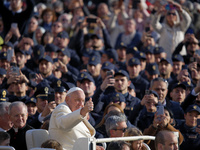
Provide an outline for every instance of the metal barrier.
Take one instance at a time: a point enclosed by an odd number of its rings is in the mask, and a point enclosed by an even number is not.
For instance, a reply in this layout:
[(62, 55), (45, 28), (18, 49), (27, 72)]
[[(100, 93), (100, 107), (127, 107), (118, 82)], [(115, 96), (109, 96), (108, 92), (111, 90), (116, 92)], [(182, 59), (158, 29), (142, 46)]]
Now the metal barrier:
[(128, 137), (109, 138), (104, 138), (100, 139), (92, 138), (81, 138), (77, 139), (74, 145), (73, 150), (78, 150), (82, 149), (87, 150), (96, 150), (96, 143), (102, 143), (114, 141), (121, 141), (119, 140), (128, 141), (143, 140), (155, 140), (155, 137), (153, 136), (130, 136)]

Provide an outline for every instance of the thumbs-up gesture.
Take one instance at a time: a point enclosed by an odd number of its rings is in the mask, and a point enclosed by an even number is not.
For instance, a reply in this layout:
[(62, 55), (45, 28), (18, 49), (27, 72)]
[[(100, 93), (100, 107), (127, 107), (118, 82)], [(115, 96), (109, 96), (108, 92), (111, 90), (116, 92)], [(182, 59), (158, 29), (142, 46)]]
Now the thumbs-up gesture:
[(81, 112), (80, 112), (82, 116), (86, 116), (86, 114), (92, 111), (93, 111), (94, 105), (91, 97), (86, 103), (84, 107), (82, 108)]

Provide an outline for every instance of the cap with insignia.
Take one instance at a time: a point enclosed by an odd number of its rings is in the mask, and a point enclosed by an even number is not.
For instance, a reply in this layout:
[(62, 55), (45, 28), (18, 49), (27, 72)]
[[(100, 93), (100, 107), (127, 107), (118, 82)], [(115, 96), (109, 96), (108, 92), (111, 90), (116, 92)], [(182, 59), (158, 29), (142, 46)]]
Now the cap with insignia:
[(81, 84), (84, 80), (88, 80), (94, 83), (95, 83), (95, 82), (92, 76), (87, 72), (81, 72), (78, 76), (77, 81), (81, 82)]
[(200, 110), (199, 106), (195, 105), (189, 105), (186, 110), (185, 113), (192, 112), (190, 111), (195, 111), (199, 113), (200, 115)]
[(129, 47), (127, 48), (127, 52), (125, 53), (130, 54), (131, 54), (135, 55), (138, 51), (138, 48), (134, 46), (135, 47)]
[(51, 43), (52, 44), (47, 44), (45, 47), (45, 52), (56, 52), (58, 49), (59, 48), (55, 45)]
[(119, 75), (126, 76), (128, 79), (129, 81), (129, 74), (124, 70), (120, 70), (114, 74), (114, 78), (115, 77)]
[(5, 102), (9, 101), (9, 98), (7, 97), (8, 93), (9, 92), (5, 89), (1, 89), (0, 92), (0, 102)]
[(154, 75), (159, 74), (159, 71), (157, 63), (150, 63), (146, 65), (146, 69), (145, 69), (150, 75)]
[(173, 62), (172, 62), (171, 58), (161, 58), (161, 61), (159, 62), (165, 61), (173, 66)]
[(49, 62), (53, 63), (53, 61), (51, 57), (47, 55), (45, 56), (43, 56), (43, 57), (39, 59), (39, 63), (43, 60), (47, 60), (45, 61)]
[(67, 47), (65, 48), (56, 50), (58, 51), (56, 52), (61, 52), (65, 55), (70, 58), (71, 56), (71, 54), (68, 48)]
[(36, 87), (36, 92), (35, 90), (34, 96), (37, 98), (45, 99), (46, 101), (48, 99), (48, 95), (54, 92), (54, 91), (47, 82), (48, 81), (44, 81), (43, 79), (43, 81), (39, 83)]
[(97, 64), (101, 64), (101, 57), (100, 56), (95, 54), (96, 55), (91, 56), (88, 63), (89, 65), (93, 65), (96, 66)]
[(28, 98), (25, 102), (25, 104), (32, 103), (36, 105), (36, 98), (35, 97), (32, 97)]
[(122, 41), (117, 48), (118, 49), (122, 49), (123, 48), (127, 49), (127, 47)]
[(172, 57), (172, 61), (184, 62), (184, 61), (183, 57), (179, 54), (174, 55)]
[(7, 52), (1, 52), (0, 55), (0, 60), (5, 60), (6, 59), (7, 61)]
[(155, 47), (153, 46), (148, 46), (144, 48), (143, 51), (145, 54), (150, 53), (150, 54), (154, 54), (154, 51)]
[(130, 66), (136, 65), (140, 65), (140, 60), (138, 58), (132, 57), (134, 58), (129, 59), (128, 64)]
[(178, 87), (180, 87), (184, 89), (185, 91), (187, 87), (186, 86), (184, 83), (177, 83), (172, 86), (172, 90)]
[(154, 54), (159, 54), (165, 52), (164, 48), (159, 46), (157, 47), (155, 47), (154, 50)]
[(36, 45), (33, 47), (33, 51), (34, 59), (39, 59), (43, 57), (45, 52), (45, 49), (43, 45)]
[(26, 55), (26, 51), (24, 50), (20, 50), (20, 49), (16, 47), (15, 50), (15, 54), (19, 52), (20, 53), (24, 55)]
[(109, 59), (112, 58), (113, 58), (113, 59), (116, 63), (118, 60), (118, 55), (116, 50), (114, 49), (106, 49), (108, 50), (104, 50), (103, 53), (107, 55)]
[(114, 70), (115, 68), (114, 64), (110, 63), (112, 62), (107, 61), (103, 63), (101, 69), (104, 70)]
[(114, 93), (111, 93), (113, 94), (109, 95), (110, 100), (114, 103), (123, 102), (125, 102), (125, 98), (122, 93), (116, 93), (118, 92)]
[(5, 42), (2, 44), (0, 46), (7, 46), (13, 48), (14, 48), (13, 44), (12, 43), (8, 41), (9, 42)]
[(136, 58), (146, 60), (146, 54), (145, 53), (140, 51), (141, 52), (136, 53), (135, 56)]
[(92, 55), (93, 51), (92, 49), (88, 48), (84, 48), (82, 52), (82, 56), (89, 57)]
[(69, 36), (68, 33), (65, 31), (61, 31), (63, 32), (59, 32), (57, 35), (57, 37), (63, 38), (67, 38), (68, 40)]

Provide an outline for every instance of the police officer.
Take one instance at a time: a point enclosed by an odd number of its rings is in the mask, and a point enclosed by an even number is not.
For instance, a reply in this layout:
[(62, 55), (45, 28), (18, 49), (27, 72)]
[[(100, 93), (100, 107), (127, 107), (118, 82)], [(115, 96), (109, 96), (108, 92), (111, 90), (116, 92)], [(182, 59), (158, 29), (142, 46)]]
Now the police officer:
[(56, 102), (55, 104), (53, 90), (47, 82), (45, 79), (44, 81), (40, 82), (36, 87), (34, 95), (36, 97), (36, 101), (37, 111), (35, 115), (33, 120), (29, 122), (29, 125), (35, 128), (40, 128), (41, 124), (42, 125), (44, 118), (48, 116), (54, 109), (56, 106)]
[(149, 63), (146, 67), (145, 73), (148, 81), (150, 82), (152, 80), (156, 78), (158, 78), (159, 75), (159, 71), (157, 63)]
[(59, 32), (57, 35), (57, 36), (54, 41), (54, 44), (60, 48), (60, 49), (67, 48), (68, 48), (71, 54), (71, 59), (70, 64), (75, 67), (80, 67), (78, 66), (82, 63), (80, 63), (80, 59), (75, 50), (70, 49), (68, 46), (68, 45), (70, 41), (68, 33), (65, 31), (61, 31), (63, 32)]
[(102, 81), (102, 79), (100, 75), (101, 65), (102, 67), (101, 62), (101, 58), (99, 54), (94, 54), (96, 55), (91, 56), (88, 63), (87, 68), (88, 72), (91, 74), (95, 81), (95, 85), (98, 87), (101, 85)]
[(182, 66), (185, 64), (184, 61), (183, 57), (179, 54), (177, 54), (173, 56), (172, 55), (173, 67), (172, 75), (171, 75), (173, 79), (177, 79), (176, 78), (182, 69)]
[(2, 47), (1, 52), (7, 52), (8, 49), (13, 49), (14, 47), (12, 43), (8, 41), (9, 42), (4, 42), (4, 43), (0, 45)]
[(140, 98), (141, 100), (143, 96), (145, 94), (145, 90), (149, 87), (149, 85), (148, 81), (141, 77), (141, 75), (139, 74), (141, 70), (141, 66), (140, 61), (138, 58), (134, 58), (134, 57), (130, 59), (128, 63), (127, 69), (129, 73), (130, 79), (133, 84), (136, 88), (136, 97)]
[(88, 101), (94, 94), (96, 89), (95, 82), (92, 76), (87, 72), (84, 72), (80, 74), (77, 80), (77, 86), (81, 88), (84, 92), (86, 97), (86, 101)]
[(172, 101), (174, 101), (180, 103), (180, 104), (185, 100), (186, 96), (186, 85), (182, 83), (177, 83), (173, 85), (172, 90), (170, 93), (170, 95), (172, 99)]
[[(58, 68), (59, 66), (62, 72), (62, 80), (64, 81), (68, 81), (73, 83), (73, 80), (75, 84), (76, 78), (78, 76), (79, 72), (76, 68), (69, 64), (69, 63), (71, 59), (71, 54), (68, 48), (62, 48), (64, 49), (59, 49), (57, 50), (58, 58), (58, 62), (55, 64), (58, 64)], [(64, 69), (61, 69), (62, 68)]]
[(28, 98), (25, 102), (25, 103), (27, 107), (28, 113), (28, 117), (27, 121), (28, 125), (30, 121), (31, 122), (34, 118), (37, 110), (36, 103), (36, 98), (35, 97), (32, 97)]
[(39, 64), (39, 69), (41, 76), (39, 75), (36, 77), (40, 80), (46, 79), (52, 87), (53, 87), (52, 83), (57, 81), (58, 79), (54, 76), (52, 72), (53, 70), (53, 61), (50, 56), (46, 56), (48, 55), (44, 56), (41, 58), (40, 57)]
[(52, 44), (47, 44), (45, 47), (45, 55), (47, 55), (51, 57), (53, 59), (57, 58), (57, 53), (58, 47), (55, 45), (51, 43)]
[(122, 41), (119, 46), (118, 48), (117, 46), (116, 52), (117, 50), (118, 58), (118, 63), (117, 64), (119, 69), (127, 70), (126, 69), (126, 53), (127, 47)]
[(44, 46), (42, 45), (35, 45), (33, 48), (32, 58), (31, 59), (27, 61), (26, 66), (28, 68), (37, 73), (39, 73), (39, 60), (44, 56), (45, 50)]
[(172, 58), (162, 58), (159, 64), (159, 68), (160, 76), (161, 77), (167, 80), (169, 83), (173, 81), (172, 77), (171, 79), (171, 75), (173, 68), (173, 63), (171, 59)]
[(180, 149), (182, 150), (186, 150), (190, 149), (194, 150), (198, 150), (200, 146), (200, 135), (198, 131), (199, 131), (199, 123), (197, 127), (197, 119), (198, 119), (200, 114), (200, 110), (199, 106), (195, 105), (190, 105), (186, 110), (184, 115), (185, 117), (185, 123), (177, 127), (180, 131), (184, 137), (184, 141), (183, 142), (180, 146)]
[(150, 46), (145, 47), (142, 51), (146, 54), (146, 61), (147, 65), (149, 63), (154, 63), (155, 61), (154, 51), (155, 47), (150, 45)]
[(2, 68), (6, 70), (8, 70), (9, 66), (10, 68), (10, 63), (7, 59), (7, 52), (1, 52), (0, 55), (0, 68)]
[(6, 70), (2, 68), (0, 68), (0, 83), (1, 85), (3, 81), (6, 76)]
[(155, 61), (157, 64), (160, 63), (161, 58), (166, 58), (167, 57), (167, 53), (165, 51), (163, 47), (157, 46), (159, 47), (155, 47), (154, 51)]
[(22, 73), (28, 78), (29, 78), (29, 74), (30, 74), (34, 72), (32, 71), (28, 68), (25, 66), (26, 62), (27, 62), (26, 55), (25, 51), (21, 50), (17, 48), (15, 50), (15, 55), (17, 64), (19, 67)]
[(115, 91), (123, 94), (126, 100), (125, 103), (126, 103), (126, 107), (125, 107), (124, 111), (128, 118), (130, 112), (132, 111), (130, 110), (133, 110), (135, 105), (141, 101), (136, 97), (133, 97), (133, 96), (129, 94), (128, 89), (129, 86), (131, 82), (129, 76), (127, 72), (123, 70), (120, 70), (114, 74), (115, 83), (114, 84)]

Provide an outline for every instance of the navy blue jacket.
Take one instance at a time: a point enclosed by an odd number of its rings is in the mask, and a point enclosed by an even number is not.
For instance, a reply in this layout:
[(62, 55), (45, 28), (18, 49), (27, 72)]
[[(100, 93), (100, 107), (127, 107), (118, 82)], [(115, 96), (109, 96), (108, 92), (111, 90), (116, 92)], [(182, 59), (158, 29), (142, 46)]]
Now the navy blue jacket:
[(184, 140), (182, 144), (180, 146), (180, 150), (199, 150), (200, 148), (200, 134), (199, 134), (195, 131), (196, 129), (196, 127), (189, 127), (184, 124), (180, 125), (178, 128), (179, 130), (182, 134), (184, 138)]
[(140, 76), (142, 75), (138, 75), (136, 78), (132, 79), (130, 79), (133, 84), (135, 87), (136, 97), (139, 97), (137, 98), (142, 99), (145, 94), (145, 90), (149, 88), (149, 82), (145, 79), (142, 77)]

